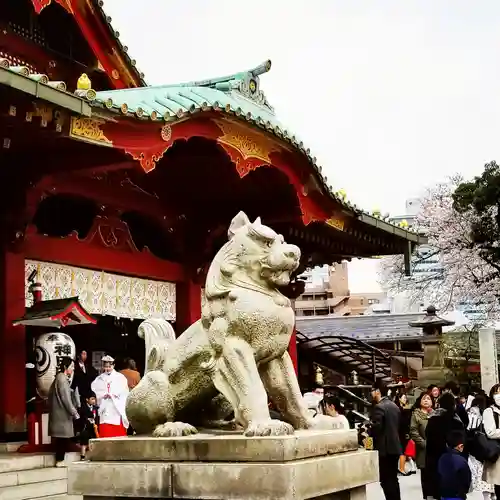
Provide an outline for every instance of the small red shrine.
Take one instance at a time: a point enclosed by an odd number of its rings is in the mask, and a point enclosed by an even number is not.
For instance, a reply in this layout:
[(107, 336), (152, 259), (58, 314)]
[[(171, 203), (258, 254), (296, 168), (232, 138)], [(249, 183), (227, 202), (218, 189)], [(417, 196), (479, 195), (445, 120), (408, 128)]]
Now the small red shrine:
[[(202, 287), (208, 264), (225, 240), (229, 222), (240, 210), (272, 227), (301, 248), (303, 256), (299, 273), (307, 267), (357, 257), (403, 253), (409, 257), (412, 247), (422, 241), (422, 237), (366, 213), (347, 202), (342, 192), (333, 192), (308, 148), (279, 122), (262, 89), (260, 78), (271, 69), (271, 61), (234, 75), (174, 85), (147, 86), (97, 0), (4, 0), (0, 14), (0, 176), (1, 202), (0, 319), (0, 432), (11, 438), (25, 429), (25, 370), (27, 346), (24, 326), (12, 324), (30, 307), (27, 279), (35, 270), (46, 300), (77, 298), (91, 315), (108, 315), (120, 318), (145, 318), (158, 314), (173, 322), (178, 333), (200, 317)], [(300, 284), (293, 283), (287, 292), (293, 297), (301, 292)], [(295, 338), (290, 347), (294, 357)]]

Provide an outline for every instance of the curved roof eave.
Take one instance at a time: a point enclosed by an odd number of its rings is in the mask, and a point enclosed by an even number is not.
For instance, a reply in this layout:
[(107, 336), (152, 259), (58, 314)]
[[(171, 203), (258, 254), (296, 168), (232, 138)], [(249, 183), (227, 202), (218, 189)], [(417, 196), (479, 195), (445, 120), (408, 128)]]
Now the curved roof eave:
[(172, 122), (198, 112), (223, 112), (272, 134), (282, 141), (286, 142), (305, 156), (313, 167), (322, 189), (331, 199), (362, 222), (392, 234), (396, 237), (420, 244), (425, 243), (426, 239), (402, 226), (390, 223), (375, 214), (372, 215), (346, 200), (343, 193), (334, 191), (330, 186), (315, 158), (301, 140), (283, 126), (276, 116), (274, 110), (260, 89), (259, 75), (268, 72), (271, 67), (271, 62), (267, 61), (254, 69), (228, 76), (194, 82), (96, 92), (88, 101), (92, 106), (131, 117), (161, 122)]

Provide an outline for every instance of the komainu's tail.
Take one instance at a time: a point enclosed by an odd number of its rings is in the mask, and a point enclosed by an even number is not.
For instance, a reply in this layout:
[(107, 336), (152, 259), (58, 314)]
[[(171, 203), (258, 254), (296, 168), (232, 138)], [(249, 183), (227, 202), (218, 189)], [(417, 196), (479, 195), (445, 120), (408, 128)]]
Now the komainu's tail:
[(164, 365), (169, 345), (176, 339), (175, 331), (169, 322), (161, 318), (151, 318), (142, 322), (138, 329), (138, 337), (145, 339), (146, 355), (146, 366), (145, 373), (154, 370), (161, 370)]

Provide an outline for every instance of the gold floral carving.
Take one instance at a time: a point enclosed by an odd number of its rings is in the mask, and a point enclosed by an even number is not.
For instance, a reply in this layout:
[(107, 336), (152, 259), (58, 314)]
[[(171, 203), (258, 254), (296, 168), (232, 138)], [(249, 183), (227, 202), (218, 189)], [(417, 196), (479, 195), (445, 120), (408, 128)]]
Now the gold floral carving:
[(327, 220), (326, 219), (326, 224), (338, 230), (343, 231), (344, 229), (344, 222), (342, 219), (334, 217), (332, 217)]
[(214, 121), (221, 130), (223, 135), (217, 139), (219, 143), (231, 146), (239, 152), (244, 160), (251, 158), (255, 158), (267, 163), (271, 162), (269, 156), (272, 152), (279, 151), (279, 146), (273, 141), (261, 134), (252, 132), (249, 128), (229, 121), (216, 119)]
[(112, 146), (112, 142), (106, 137), (101, 129), (101, 125), (105, 122), (102, 120), (98, 120), (89, 118), (75, 117), (71, 117), (70, 133), (70, 137), (89, 142), (104, 145)]

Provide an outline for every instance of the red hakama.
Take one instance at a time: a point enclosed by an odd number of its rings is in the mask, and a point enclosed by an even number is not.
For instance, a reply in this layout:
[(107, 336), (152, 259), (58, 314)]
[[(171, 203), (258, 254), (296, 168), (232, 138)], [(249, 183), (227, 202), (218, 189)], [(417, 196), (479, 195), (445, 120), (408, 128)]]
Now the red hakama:
[(120, 437), (127, 436), (127, 431), (121, 422), (120, 425), (116, 425), (104, 423), (99, 425), (99, 438), (105, 438)]

